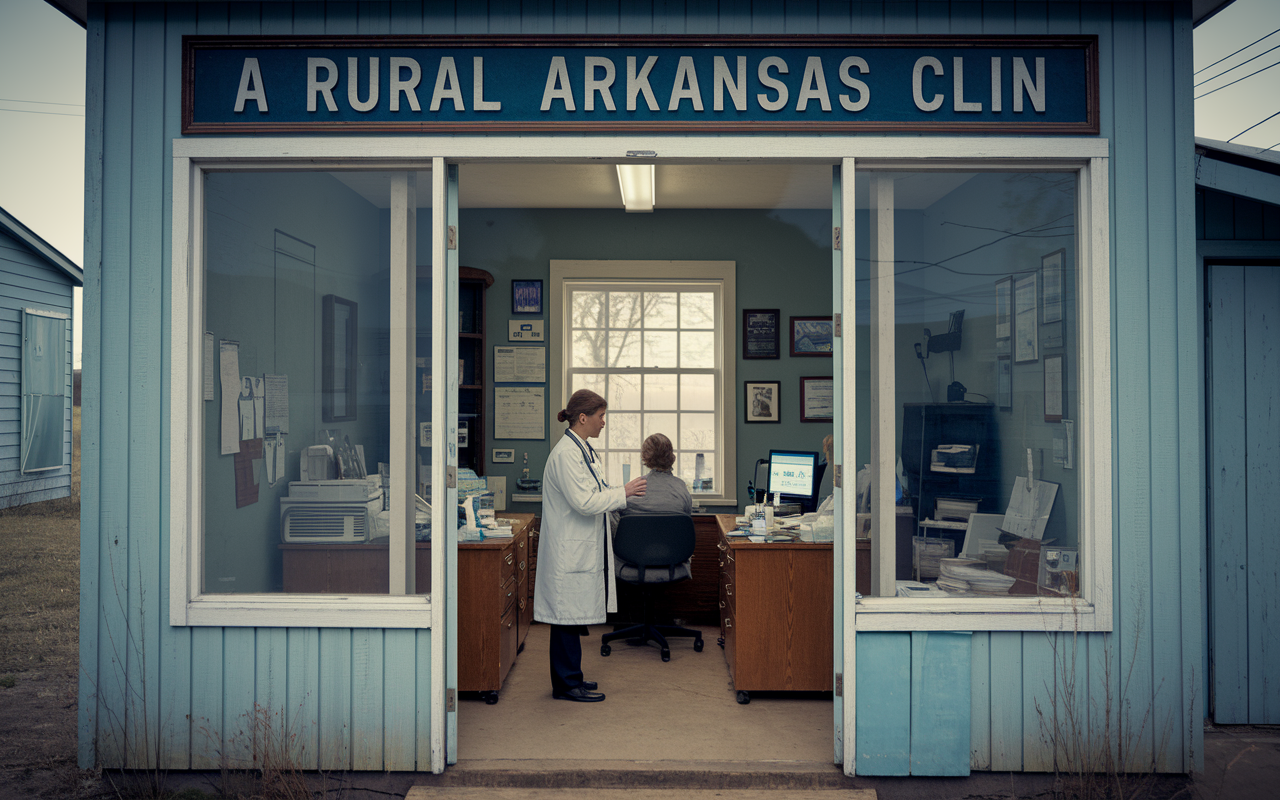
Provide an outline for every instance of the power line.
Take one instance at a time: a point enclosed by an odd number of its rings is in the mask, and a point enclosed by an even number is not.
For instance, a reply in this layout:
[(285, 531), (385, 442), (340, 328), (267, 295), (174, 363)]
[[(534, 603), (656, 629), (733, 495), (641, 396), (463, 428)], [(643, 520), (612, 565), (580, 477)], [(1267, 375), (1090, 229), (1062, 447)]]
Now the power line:
[(12, 109), (6, 109), (0, 108), (0, 112), (21, 113), (27, 113), (78, 117), (83, 118), (85, 114), (79, 114), (60, 112), (51, 112), (30, 110)]
[(1280, 62), (1276, 62), (1266, 67), (1264, 67), (1250, 74), (1200, 95), (1193, 98), (1195, 100), (1201, 99), (1215, 92), (1233, 85), (1256, 75), (1280, 64)]
[(1239, 133), (1227, 140), (1228, 144), (1232, 141), (1247, 132), (1280, 115), (1280, 110), (1279, 112), (1274, 113), (1252, 126)]
[(78, 104), (62, 103), (47, 101), (40, 101), (6, 98), (0, 98), (0, 102), (12, 102), (53, 105), (68, 106), (80, 108), (84, 108), (84, 104)]
[(1224, 61), (1258, 43), (1280, 31), (1280, 29), (1271, 32), (1249, 44), (1201, 69), (1194, 72), (1193, 75), (1197, 74), (1211, 68)]
[(1280, 45), (1277, 45), (1244, 61), (1200, 82), (1193, 85), (1193, 89), (1214, 80), (1260, 57), (1277, 49), (1280, 49)]

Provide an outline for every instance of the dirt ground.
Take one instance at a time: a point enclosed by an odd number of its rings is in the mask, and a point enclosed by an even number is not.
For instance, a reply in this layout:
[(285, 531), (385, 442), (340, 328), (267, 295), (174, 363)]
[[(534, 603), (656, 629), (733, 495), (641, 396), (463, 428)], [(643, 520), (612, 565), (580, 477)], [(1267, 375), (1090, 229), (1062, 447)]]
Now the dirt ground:
[(0, 510), (0, 798), (97, 797), (100, 788), (93, 773), (81, 773), (76, 766), (76, 738), (79, 592), (80, 408), (73, 408), (73, 478), (72, 497)]

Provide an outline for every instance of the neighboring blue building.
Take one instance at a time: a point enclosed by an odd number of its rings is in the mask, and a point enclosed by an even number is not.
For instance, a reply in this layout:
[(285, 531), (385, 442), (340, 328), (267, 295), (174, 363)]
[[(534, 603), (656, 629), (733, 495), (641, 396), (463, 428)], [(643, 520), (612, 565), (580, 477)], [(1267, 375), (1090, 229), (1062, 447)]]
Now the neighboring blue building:
[(1205, 582), (1206, 626), (1205, 688), (1211, 717), (1218, 724), (1280, 724), (1280, 699), (1274, 690), (1280, 635), (1268, 620), (1280, 604), (1280, 551), (1272, 545), (1275, 477), (1280, 469), (1274, 415), (1280, 395), (1276, 364), (1280, 333), (1275, 323), (1280, 316), (1280, 153), (1205, 139), (1196, 139), (1197, 260), (1205, 275), (1207, 448), (1209, 488)]
[[(676, 430), (677, 474), (703, 479), (694, 501), (711, 512), (741, 512), (757, 457), (836, 438), (831, 757), (850, 775), (931, 775), (1054, 770), (1072, 746), (1123, 748), (1126, 769), (1190, 773), (1202, 760), (1206, 448), (1204, 267), (1197, 259), (1192, 27), (1224, 2), (882, 2), (778, 3), (540, 4), (377, 2), (90, 2), (83, 17), (88, 31), (86, 254), (84, 380), (79, 759), (82, 765), (208, 769), (250, 754), (233, 732), (257, 712), (299, 720), (297, 764), (326, 769), (442, 771), (467, 751), (458, 734), (456, 479), (460, 420), (483, 420), (485, 446), (526, 453), (535, 478), (560, 431), (554, 416), (572, 389), (594, 386), (610, 399), (609, 437), (599, 443), (614, 482), (650, 430)], [(376, 591), (293, 592), (280, 505), (304, 462), (329, 445), (354, 474), (357, 444), (369, 474), (386, 464), (389, 509), (358, 518), (387, 544), (340, 520), (335, 534), (377, 552)], [(964, 552), (1015, 579), (1008, 595), (950, 576), (949, 590), (914, 596), (896, 581), (894, 474), (900, 471), (919, 522), (975, 508), (994, 541), (969, 541)], [(870, 465), (870, 593), (854, 597), (857, 471)], [(418, 593), (414, 490), (432, 504), (431, 594)], [(616, 181), (629, 165), (656, 181), (653, 212), (626, 214)], [(524, 320), (545, 322), (544, 352), (485, 358)], [(831, 359), (793, 346), (796, 322), (831, 324)], [(514, 483), (523, 461), (480, 452), (478, 470)], [(541, 288), (542, 312), (510, 311), (512, 280)], [(775, 419), (753, 419), (744, 406), (752, 385), (779, 398)], [(491, 289), (460, 288), (459, 266), (488, 271)], [(1076, 721), (1072, 743), (1047, 736), (1044, 719)], [(949, 445), (978, 445), (975, 465), (949, 465)], [(994, 544), (996, 524), (1023, 534), (1015, 555)], [(1280, 693), (1275, 681), (1250, 687), (1267, 708)], [(953, 397), (985, 406), (982, 415), (957, 415)], [(750, 311), (760, 334), (748, 343), (738, 322)]]
[(0, 415), (0, 508), (71, 496), (72, 450), (72, 289), (83, 285), (83, 270), (0, 207), (0, 405), (4, 410)]

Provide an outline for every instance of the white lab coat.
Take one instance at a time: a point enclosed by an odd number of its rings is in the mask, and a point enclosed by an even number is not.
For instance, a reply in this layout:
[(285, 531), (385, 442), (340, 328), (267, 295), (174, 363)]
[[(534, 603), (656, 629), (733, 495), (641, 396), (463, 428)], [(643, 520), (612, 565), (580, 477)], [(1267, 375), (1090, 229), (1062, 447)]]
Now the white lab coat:
[(534, 620), (561, 625), (586, 625), (606, 622), (606, 612), (617, 611), (613, 553), (607, 543), (611, 541), (611, 531), (607, 530), (609, 511), (626, 506), (625, 488), (604, 486), (603, 463), (595, 462), (594, 474), (574, 440), (587, 445), (570, 431), (553, 447), (546, 464), (543, 480), (543, 513), (539, 540), (534, 602)]

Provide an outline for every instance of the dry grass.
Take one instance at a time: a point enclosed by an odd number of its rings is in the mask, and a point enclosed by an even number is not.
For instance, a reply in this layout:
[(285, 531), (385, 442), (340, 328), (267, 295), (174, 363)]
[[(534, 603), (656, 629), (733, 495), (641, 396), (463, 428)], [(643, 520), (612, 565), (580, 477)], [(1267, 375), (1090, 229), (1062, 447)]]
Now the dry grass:
[(80, 407), (73, 407), (72, 495), (68, 497), (0, 510), (0, 676), (32, 670), (54, 670), (75, 676), (78, 660), (80, 458)]

